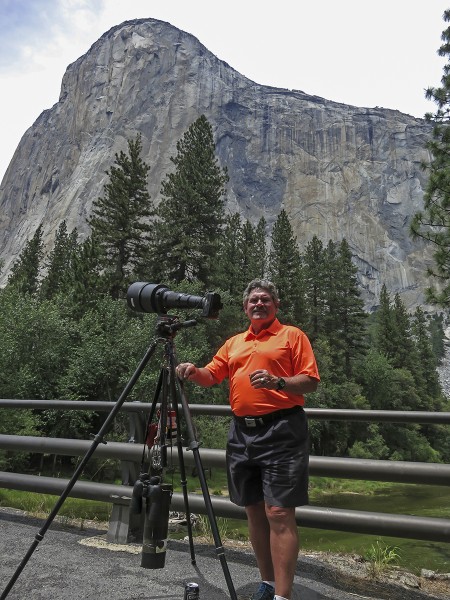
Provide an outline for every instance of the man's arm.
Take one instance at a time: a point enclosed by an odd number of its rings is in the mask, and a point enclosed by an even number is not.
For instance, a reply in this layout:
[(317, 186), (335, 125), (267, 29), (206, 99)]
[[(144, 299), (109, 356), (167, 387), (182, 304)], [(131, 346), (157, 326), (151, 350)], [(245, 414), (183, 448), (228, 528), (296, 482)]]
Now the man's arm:
[(204, 387), (210, 387), (216, 383), (212, 376), (211, 372), (205, 368), (200, 368), (196, 367), (193, 363), (180, 363), (176, 368), (176, 374), (181, 380), (185, 380), (192, 381)]
[[(283, 377), (285, 384), (283, 390), (295, 395), (302, 395), (316, 391), (319, 383), (317, 379), (305, 374), (300, 374), (289, 377)], [(257, 389), (263, 388), (272, 389), (278, 389), (277, 384), (278, 386), (279, 377), (268, 372), (267, 370), (259, 369), (250, 374), (250, 380), (253, 387)]]
[(293, 376), (284, 378), (286, 383), (284, 390), (289, 392), (293, 394), (300, 395), (313, 392), (317, 390), (318, 384), (318, 380), (305, 374), (301, 374)]

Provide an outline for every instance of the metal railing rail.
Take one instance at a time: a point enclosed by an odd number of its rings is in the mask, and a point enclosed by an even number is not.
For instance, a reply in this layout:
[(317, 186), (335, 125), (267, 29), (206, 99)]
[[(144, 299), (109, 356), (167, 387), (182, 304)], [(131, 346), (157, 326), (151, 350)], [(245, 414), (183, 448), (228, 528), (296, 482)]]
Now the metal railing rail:
[[(376, 422), (433, 424), (450, 425), (450, 412), (412, 411), (346, 409), (308, 408), (304, 409), (309, 419), (320, 420)], [(108, 412), (113, 408), (114, 402), (98, 401), (43, 400), (23, 399), (0, 399), (0, 408), (58, 410), (91, 410), (97, 412)], [(193, 415), (231, 416), (231, 410), (229, 405), (190, 404), (190, 410)], [(151, 408), (151, 403), (136, 402), (126, 401), (121, 408), (122, 412), (147, 413)]]
[[(299, 526), (344, 531), (374, 535), (383, 535), (439, 542), (450, 542), (450, 520), (447, 519), (396, 514), (379, 513), (312, 506), (296, 508), (296, 519)], [(77, 481), (71, 491), (70, 496), (79, 498), (97, 500), (128, 506), (131, 500), (132, 488), (128, 486)], [(0, 472), (0, 487), (29, 491), (31, 487), (34, 492), (60, 495), (69, 481), (65, 479)], [(216, 516), (237, 519), (246, 519), (245, 510), (233, 504), (225, 497), (210, 495)], [(206, 514), (203, 497), (198, 494), (189, 494), (189, 505), (191, 511), (202, 514)], [(175, 492), (172, 497), (171, 509), (180, 511), (184, 511), (184, 499), (182, 494)], [(110, 538), (117, 540), (117, 535), (111, 529)], [(113, 529), (117, 528), (117, 524), (113, 524)]]
[[(450, 464), (397, 461), (310, 456), (310, 474), (318, 476), (360, 480), (450, 486)], [(92, 442), (81, 440), (27, 436), (0, 435), (0, 449), (45, 454), (55, 454), (69, 456), (84, 456), (90, 447)], [(112, 458), (133, 462), (140, 462), (143, 450), (142, 444), (114, 442), (110, 442), (97, 446), (93, 457)], [(209, 468), (226, 468), (225, 450), (201, 448), (203, 466)], [(192, 452), (184, 448), (183, 453), (184, 461), (186, 466), (195, 466)], [(171, 459), (174, 465), (178, 465), (178, 455), (175, 447)]]

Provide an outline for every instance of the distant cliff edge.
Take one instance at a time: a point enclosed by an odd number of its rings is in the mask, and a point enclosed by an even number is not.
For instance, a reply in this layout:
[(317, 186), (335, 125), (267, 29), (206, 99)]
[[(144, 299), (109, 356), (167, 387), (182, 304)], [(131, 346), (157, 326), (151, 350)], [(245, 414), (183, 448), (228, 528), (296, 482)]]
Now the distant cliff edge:
[(430, 159), (424, 145), (432, 133), (426, 121), (389, 109), (351, 107), (298, 91), (260, 85), (247, 79), (207, 50), (195, 37), (164, 22), (152, 19), (142, 19), (123, 23), (104, 34), (85, 55), (69, 66), (64, 76), (59, 101), (51, 109), (44, 111), (22, 138), (0, 187), (0, 258), (4, 260), (3, 285), (10, 267), (39, 225), (43, 224), (45, 244), (50, 245), (60, 222), (65, 219), (70, 232), (76, 226), (83, 237), (88, 231), (86, 220), (94, 200), (101, 194), (116, 152), (127, 149), (127, 140), (142, 133), (144, 160), (150, 165), (149, 188), (152, 199), (159, 202), (161, 179), (174, 168), (169, 158), (176, 154), (176, 142), (202, 113), (213, 126), (219, 160), (229, 171), (228, 207), (231, 212), (237, 211), (254, 223), (264, 214), (270, 229), (282, 207), (287, 211), (302, 248), (316, 234), (322, 241), (347, 239), (352, 250), (367, 309), (376, 307), (383, 282), (391, 293), (399, 292), (408, 309), (422, 303), (428, 265), (432, 264), (430, 248), (409, 238), (410, 217), (421, 208), (426, 179), (421, 163)]

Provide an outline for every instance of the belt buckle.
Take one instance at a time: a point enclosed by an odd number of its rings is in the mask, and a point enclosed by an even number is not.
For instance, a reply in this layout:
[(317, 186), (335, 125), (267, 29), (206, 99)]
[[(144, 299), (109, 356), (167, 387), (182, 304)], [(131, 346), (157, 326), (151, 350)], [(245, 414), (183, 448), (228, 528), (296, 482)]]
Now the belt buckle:
[(244, 419), (246, 427), (253, 428), (257, 427), (256, 426), (256, 419), (253, 417), (244, 417)]

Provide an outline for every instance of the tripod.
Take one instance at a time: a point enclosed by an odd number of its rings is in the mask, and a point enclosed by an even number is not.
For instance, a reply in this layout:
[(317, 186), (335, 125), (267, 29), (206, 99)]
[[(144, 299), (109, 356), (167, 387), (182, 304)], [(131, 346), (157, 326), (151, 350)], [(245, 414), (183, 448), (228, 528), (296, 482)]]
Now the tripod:
[[(160, 413), (161, 423), (165, 425), (167, 417), (169, 395), (171, 397), (177, 423), (180, 423), (178, 398), (180, 400), (189, 440), (188, 449), (192, 451), (200, 483), (217, 555), (220, 561), (229, 592), (231, 600), (238, 600), (229, 570), (219, 532), (200, 456), (199, 447), (183, 384), (176, 376), (175, 370), (176, 364), (174, 337), (179, 329), (197, 325), (197, 320), (181, 322), (178, 317), (166, 315), (158, 315), (156, 326), (156, 334), (140, 363), (93, 440), (91, 446), (79, 464), (49, 515), (2, 593), (0, 600), (5, 600), (29, 560), (43, 538), (84, 469), (100, 443), (106, 444), (104, 437), (110, 430), (115, 418), (155, 351), (159, 343), (163, 343), (166, 366), (161, 371), (155, 396), (150, 413), (149, 422), (154, 413), (159, 393), (162, 389), (162, 397)], [(183, 495), (187, 520), (188, 533), (192, 564), (196, 564), (193, 543), (181, 435), (179, 426), (177, 428), (177, 446)], [(144, 556), (144, 545), (141, 565), (148, 568), (159, 568), (159, 561), (153, 562)], [(162, 453), (160, 466), (165, 467), (167, 446), (163, 435), (160, 444)], [(155, 523), (146, 514), (146, 523), (144, 527), (144, 542), (147, 529), (151, 531)], [(163, 489), (163, 503), (168, 511), (167, 489)], [(136, 496), (134, 489), (132, 501), (136, 503)], [(161, 427), (162, 433), (165, 427)]]

